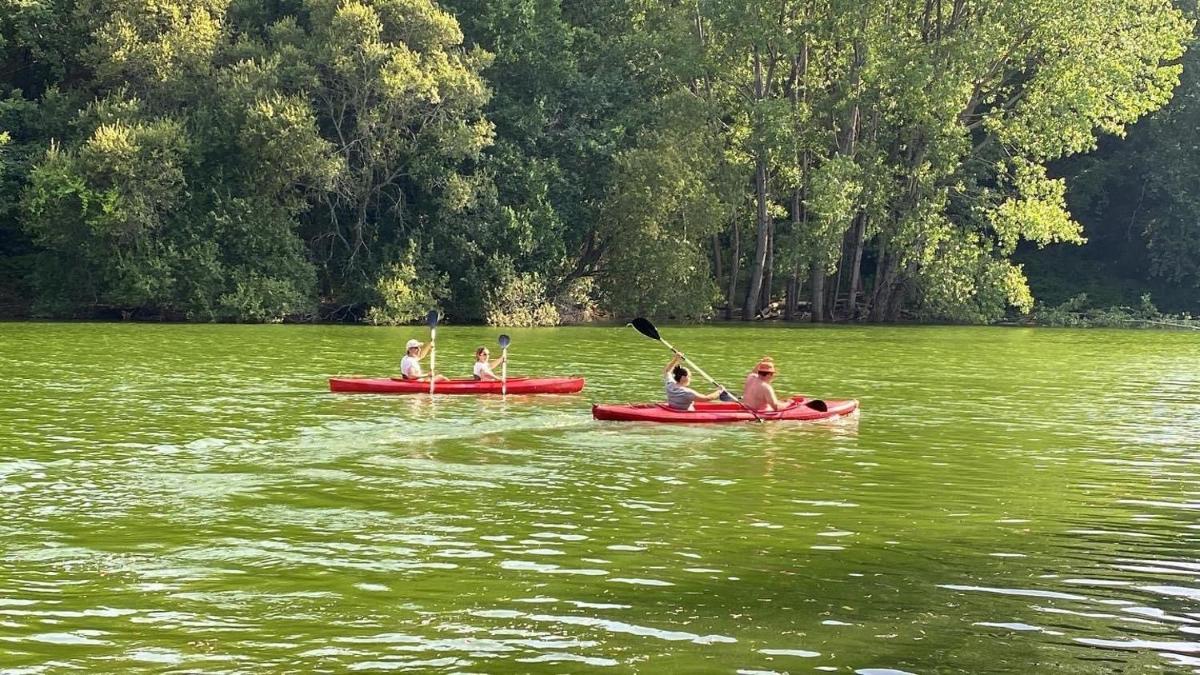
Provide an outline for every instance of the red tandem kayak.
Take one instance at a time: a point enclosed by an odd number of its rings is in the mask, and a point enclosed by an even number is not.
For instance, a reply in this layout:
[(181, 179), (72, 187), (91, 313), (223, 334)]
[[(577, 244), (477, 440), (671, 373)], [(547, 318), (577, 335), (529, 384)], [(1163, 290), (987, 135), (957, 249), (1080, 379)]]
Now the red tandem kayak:
[[(364, 393), (429, 394), (431, 384), (427, 381), (410, 381), (388, 378), (330, 378), (329, 383), (331, 392)], [(577, 377), (551, 377), (547, 378), (511, 377), (507, 379), (507, 394), (568, 394), (582, 391), (585, 379)], [(471, 379), (455, 379), (436, 383), (433, 391), (437, 394), (478, 395), (483, 394), (502, 394), (501, 381), (483, 381)]]
[[(756, 417), (738, 403), (712, 402), (695, 402), (693, 411), (675, 410), (663, 403), (629, 404), (602, 404), (592, 406), (593, 417), (598, 420), (655, 422), (662, 423), (721, 423), (754, 421)], [(759, 411), (758, 416), (765, 421), (808, 421), (826, 419), (850, 414), (858, 408), (858, 400), (825, 400), (828, 411), (818, 411), (803, 404), (811, 398), (800, 396), (792, 397), (791, 404), (778, 411)]]

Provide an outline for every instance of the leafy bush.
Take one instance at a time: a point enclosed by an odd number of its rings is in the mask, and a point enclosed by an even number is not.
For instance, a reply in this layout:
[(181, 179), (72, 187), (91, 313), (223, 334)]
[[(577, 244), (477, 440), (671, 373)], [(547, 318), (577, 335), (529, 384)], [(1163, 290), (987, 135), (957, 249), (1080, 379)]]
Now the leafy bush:
[(553, 326), (560, 324), (560, 315), (555, 305), (547, 299), (547, 288), (541, 277), (533, 272), (516, 275), (508, 275), (488, 293), (485, 302), (485, 317), (487, 324), (495, 326)]
[(593, 278), (585, 277), (574, 281), (554, 299), (554, 304), (562, 324), (576, 324), (589, 322), (598, 318), (601, 313), (595, 302), (596, 292), (596, 284)]
[(1063, 327), (1159, 327), (1159, 326), (1200, 329), (1200, 320), (1187, 314), (1174, 315), (1161, 313), (1153, 302), (1149, 294), (1143, 295), (1136, 306), (1123, 306), (1093, 307), (1087, 294), (1078, 294), (1065, 302), (1053, 307), (1039, 305), (1031, 316), (1033, 323), (1044, 326)]
[(410, 248), (399, 261), (392, 263), (378, 279), (375, 286), (377, 301), (368, 311), (367, 320), (376, 325), (396, 325), (418, 321), (438, 305), (440, 299), (446, 296), (447, 277), (419, 268), (415, 249)]
[(276, 322), (288, 315), (304, 314), (312, 308), (311, 300), (287, 279), (252, 276), (244, 280), (238, 281), (234, 290), (222, 296), (219, 301), (219, 305), (224, 314), (223, 318), (235, 318), (241, 320), (260, 322)]

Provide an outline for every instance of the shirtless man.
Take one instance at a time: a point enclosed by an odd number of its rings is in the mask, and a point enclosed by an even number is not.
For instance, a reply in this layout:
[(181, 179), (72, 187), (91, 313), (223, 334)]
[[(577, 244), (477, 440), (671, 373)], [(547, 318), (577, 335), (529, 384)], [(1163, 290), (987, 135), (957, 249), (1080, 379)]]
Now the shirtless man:
[(786, 406), (777, 398), (771, 385), (776, 373), (773, 361), (770, 357), (764, 357), (748, 375), (746, 379), (743, 394), (743, 403), (755, 411), (778, 410)]

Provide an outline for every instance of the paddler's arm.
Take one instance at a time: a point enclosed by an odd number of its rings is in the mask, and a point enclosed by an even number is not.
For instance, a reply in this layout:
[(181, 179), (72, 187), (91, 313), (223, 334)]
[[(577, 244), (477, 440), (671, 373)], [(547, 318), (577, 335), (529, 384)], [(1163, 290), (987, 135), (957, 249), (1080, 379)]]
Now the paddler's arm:
[(666, 375), (670, 373), (674, 367), (680, 363), (683, 358), (683, 354), (677, 351), (673, 353), (672, 358), (663, 370), (663, 374)]
[(718, 389), (710, 394), (705, 395), (697, 393), (695, 398), (699, 401), (703, 401), (707, 402), (717, 400), (719, 400), (721, 394), (723, 390), (722, 389)]
[(786, 406), (786, 404), (777, 398), (772, 386), (768, 384), (764, 384), (770, 396), (770, 401), (769, 405), (772, 409), (777, 411), (780, 410)]

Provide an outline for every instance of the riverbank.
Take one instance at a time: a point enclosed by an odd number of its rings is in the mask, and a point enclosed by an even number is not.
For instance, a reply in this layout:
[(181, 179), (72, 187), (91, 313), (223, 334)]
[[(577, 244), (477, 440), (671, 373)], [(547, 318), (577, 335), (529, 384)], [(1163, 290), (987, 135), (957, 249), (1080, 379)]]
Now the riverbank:
[[(1150, 303), (1135, 307), (1124, 306), (1090, 307), (1084, 294), (1065, 303), (1051, 307), (1039, 305), (1031, 314), (999, 321), (988, 325), (1042, 328), (1105, 328), (1183, 330), (1200, 330), (1200, 318), (1187, 313), (1173, 314), (1160, 312)], [(307, 317), (285, 317), (280, 320), (263, 322), (191, 321), (180, 315), (158, 315), (124, 312), (120, 313), (105, 313), (97, 317), (63, 318), (42, 318), (25, 315), (0, 315), (0, 322), (101, 323), (190, 324), (276, 324), (336, 326), (341, 325), (372, 325), (367, 321), (337, 320), (320, 320)], [(933, 321), (907, 320), (889, 324), (853, 321), (813, 323), (806, 316), (795, 320), (786, 320), (780, 317), (768, 317), (749, 322), (732, 319), (716, 318), (701, 322), (684, 322), (684, 325), (731, 326), (924, 326), (968, 326), (973, 324), (957, 324)], [(584, 321), (564, 321), (548, 326), (518, 326), (492, 325), (480, 322), (458, 323), (451, 318), (443, 319), (444, 324), (453, 326), (503, 328), (570, 327), (600, 327), (625, 325), (624, 320), (603, 316)], [(415, 321), (410, 324), (393, 324), (400, 326), (421, 324)]]

